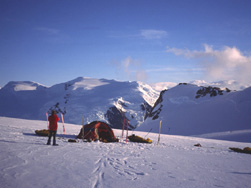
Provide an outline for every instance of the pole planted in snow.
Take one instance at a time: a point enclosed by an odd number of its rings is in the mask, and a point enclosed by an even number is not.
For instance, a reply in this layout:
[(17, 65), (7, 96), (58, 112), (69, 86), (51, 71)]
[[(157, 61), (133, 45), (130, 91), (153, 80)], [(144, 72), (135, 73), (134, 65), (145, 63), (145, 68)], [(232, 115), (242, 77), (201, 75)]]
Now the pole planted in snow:
[(157, 145), (159, 145), (160, 139), (161, 128), (162, 120), (160, 120), (159, 131), (159, 133)]
[(48, 117), (48, 113), (46, 111), (47, 123), (47, 128), (49, 131), (49, 122)]
[(125, 121), (125, 117), (123, 120), (122, 132), (121, 139), (121, 143), (123, 140), (124, 129)]
[(62, 112), (61, 115), (63, 127), (64, 134), (66, 134), (65, 130), (64, 121), (64, 120)]
[(84, 139), (84, 114), (82, 117), (82, 133)]
[(126, 138), (126, 142), (127, 144), (128, 136), (128, 128), (129, 120), (127, 120), (127, 131)]
[(82, 126), (84, 126), (84, 115), (82, 115)]

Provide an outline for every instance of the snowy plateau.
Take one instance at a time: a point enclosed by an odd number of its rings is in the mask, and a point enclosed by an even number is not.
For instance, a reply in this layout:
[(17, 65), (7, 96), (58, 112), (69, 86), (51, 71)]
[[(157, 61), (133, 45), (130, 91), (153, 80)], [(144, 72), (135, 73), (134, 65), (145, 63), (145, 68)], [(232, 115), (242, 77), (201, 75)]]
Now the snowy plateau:
[[(249, 188), (251, 183), (251, 155), (231, 151), (228, 147), (236, 147), (240, 148), (249, 147), (251, 143), (224, 141), (192, 137), (168, 135), (161, 135), (159, 144), (157, 144), (159, 134), (133, 131), (129, 131), (129, 135), (134, 134), (144, 137), (146, 136), (153, 140), (153, 144), (149, 144), (126, 142), (125, 137), (121, 143), (83, 142), (81, 139), (78, 143), (72, 143), (68, 142), (68, 138), (75, 138), (79, 132), (81, 126), (72, 124), (65, 124), (66, 135), (63, 134), (62, 123), (59, 123), (57, 142), (60, 146), (46, 146), (47, 138), (36, 136), (34, 131), (38, 129), (43, 129), (47, 127), (46, 121), (28, 120), (3, 117), (0, 117), (0, 124), (1, 128), (0, 135), (0, 176), (1, 188), (70, 188), (126, 188), (130, 187), (143, 188), (212, 188)], [(116, 137), (120, 137), (122, 130), (113, 129)], [(196, 143), (200, 143), (202, 147), (194, 147)]]

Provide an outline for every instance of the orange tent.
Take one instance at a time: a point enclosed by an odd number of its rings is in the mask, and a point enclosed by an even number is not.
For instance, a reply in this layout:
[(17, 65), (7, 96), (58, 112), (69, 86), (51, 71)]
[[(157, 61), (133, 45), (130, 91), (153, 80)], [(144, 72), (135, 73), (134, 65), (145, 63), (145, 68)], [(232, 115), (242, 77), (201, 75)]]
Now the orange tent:
[(97, 121), (95, 121), (89, 124), (84, 125), (84, 131), (82, 127), (79, 134), (77, 137), (77, 138), (81, 139), (94, 140), (92, 141), (99, 140), (105, 142), (116, 142), (117, 140), (114, 134), (112, 129), (111, 129), (109, 125), (103, 122)]

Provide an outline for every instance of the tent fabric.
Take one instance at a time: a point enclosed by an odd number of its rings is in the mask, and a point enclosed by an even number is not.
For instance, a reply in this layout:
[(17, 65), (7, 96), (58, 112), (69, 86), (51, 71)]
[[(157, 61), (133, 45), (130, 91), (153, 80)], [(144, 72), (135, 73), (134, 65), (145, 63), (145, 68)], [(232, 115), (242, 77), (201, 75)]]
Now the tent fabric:
[(76, 137), (80, 139), (95, 140), (99, 140), (105, 142), (114, 142), (117, 140), (113, 132), (113, 131), (108, 124), (105, 123), (100, 121), (95, 121), (89, 124), (84, 125), (84, 131), (82, 127), (79, 134), (79, 135)]

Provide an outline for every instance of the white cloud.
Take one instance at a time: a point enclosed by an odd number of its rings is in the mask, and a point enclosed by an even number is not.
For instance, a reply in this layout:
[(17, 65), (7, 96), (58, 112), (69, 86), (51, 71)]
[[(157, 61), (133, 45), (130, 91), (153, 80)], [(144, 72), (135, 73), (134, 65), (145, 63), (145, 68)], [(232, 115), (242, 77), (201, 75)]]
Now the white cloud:
[(148, 77), (146, 71), (144, 70), (137, 70), (135, 76), (137, 81), (143, 81), (147, 80)]
[(226, 46), (221, 50), (214, 50), (212, 46), (205, 44), (204, 46), (204, 50), (200, 51), (195, 51), (197, 50), (192, 51), (188, 49), (183, 49), (173, 48), (167, 47), (167, 52), (172, 53), (178, 56), (183, 56), (187, 58), (194, 59), (198, 61), (200, 66), (201, 66), (205, 69), (205, 73), (206, 79), (211, 81), (218, 80), (236, 80), (245, 83), (251, 81), (251, 56), (245, 56), (240, 50), (235, 47), (230, 47)]
[(182, 68), (166, 67), (161, 67), (163, 68), (148, 69), (147, 68), (146, 72), (200, 72), (204, 70), (201, 68), (195, 68), (189, 67), (191, 68), (187, 67), (189, 68), (184, 67)]
[(147, 74), (145, 70), (141, 68), (141, 62), (138, 60), (130, 58), (132, 57), (128, 57), (119, 62), (117, 61), (112, 64), (114, 64), (116, 65), (117, 71), (120, 77), (123, 76), (127, 77), (125, 78), (130, 80), (145, 81), (147, 78)]
[(167, 32), (163, 30), (157, 30), (150, 29), (146, 30), (142, 30), (140, 31), (140, 35), (146, 39), (159, 39), (167, 37)]

